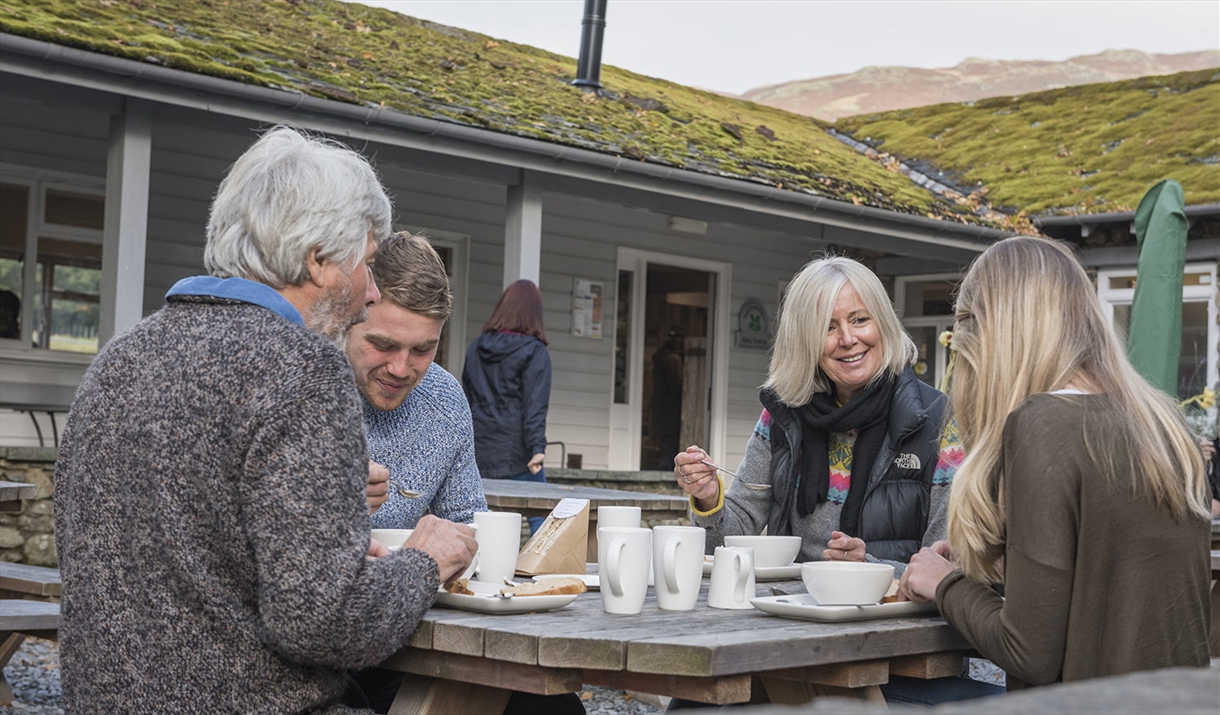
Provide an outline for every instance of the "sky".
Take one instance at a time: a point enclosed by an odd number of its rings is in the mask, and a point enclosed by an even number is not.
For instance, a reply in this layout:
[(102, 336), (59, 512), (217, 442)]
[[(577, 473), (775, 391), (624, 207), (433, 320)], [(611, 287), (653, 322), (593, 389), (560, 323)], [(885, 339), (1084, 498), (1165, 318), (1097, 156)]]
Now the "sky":
[[(1056, 61), (1109, 49), (1136, 49), (1151, 53), (1171, 53), (1220, 48), (1220, 3), (1215, 0), (773, 0), (607, 0), (603, 63), (686, 85), (732, 93), (786, 81), (853, 72), (867, 66), (952, 67), (968, 57)], [(574, 57), (578, 56), (584, 0), (359, 0), (362, 4), (386, 7), (405, 14)]]

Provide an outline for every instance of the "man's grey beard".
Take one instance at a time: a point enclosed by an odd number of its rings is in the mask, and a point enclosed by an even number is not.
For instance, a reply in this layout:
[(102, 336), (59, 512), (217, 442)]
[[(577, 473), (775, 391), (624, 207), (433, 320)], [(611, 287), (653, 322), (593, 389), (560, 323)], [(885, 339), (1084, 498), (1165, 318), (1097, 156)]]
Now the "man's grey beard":
[(350, 278), (345, 278), (343, 283), (320, 297), (314, 307), (307, 324), (308, 328), (319, 333), (337, 345), (342, 351), (346, 335), (352, 326), (367, 320), (367, 306), (362, 305), (358, 313), (354, 316), (345, 315), (350, 304), (352, 285)]

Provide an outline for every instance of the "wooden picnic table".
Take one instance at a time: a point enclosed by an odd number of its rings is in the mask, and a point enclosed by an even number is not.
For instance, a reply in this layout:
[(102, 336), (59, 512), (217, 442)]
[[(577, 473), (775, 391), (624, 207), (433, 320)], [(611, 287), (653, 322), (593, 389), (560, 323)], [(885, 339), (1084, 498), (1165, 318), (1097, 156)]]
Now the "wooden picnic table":
[(642, 520), (646, 525), (659, 520), (672, 520), (686, 517), (689, 503), (687, 497), (654, 493), (503, 479), (483, 479), (483, 491), (488, 504), (493, 511), (519, 512), (525, 517), (546, 517), (563, 498), (589, 499), (590, 503), (587, 561), (597, 562), (596, 520), (598, 506), (638, 506), (641, 510)]
[(0, 481), (0, 511), (21, 511), (22, 501), (35, 497), (38, 487), (34, 484), (6, 481)]
[[(846, 695), (882, 703), (880, 687), (892, 674), (928, 678), (959, 674), (970, 644), (936, 615), (840, 623), (819, 623), (780, 618), (755, 610), (718, 610), (706, 606), (707, 579), (695, 611), (661, 611), (651, 591), (639, 615), (604, 614), (600, 593), (589, 591), (558, 611), (530, 614), (492, 615), (433, 607), (405, 647), (381, 665), (407, 674), (390, 713), (501, 712), (512, 690), (548, 695), (577, 691), (585, 684), (647, 692), (713, 704), (752, 702), (805, 703), (817, 696)], [(772, 586), (790, 593), (804, 592), (800, 582), (759, 583), (758, 595), (770, 595)]]

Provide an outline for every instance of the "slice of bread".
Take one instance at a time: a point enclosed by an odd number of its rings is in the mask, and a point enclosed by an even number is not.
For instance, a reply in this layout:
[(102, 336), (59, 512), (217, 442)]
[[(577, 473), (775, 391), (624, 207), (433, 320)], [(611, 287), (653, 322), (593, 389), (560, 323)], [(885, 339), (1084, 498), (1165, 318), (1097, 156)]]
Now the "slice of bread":
[(523, 583), (516, 586), (501, 589), (500, 594), (518, 597), (553, 595), (563, 595), (585, 593), (587, 589), (583, 581), (575, 577), (565, 577), (561, 578), (548, 578), (540, 581)]
[(900, 580), (899, 578), (893, 578), (889, 588), (884, 596), (880, 599), (879, 603), (889, 603), (896, 602)]

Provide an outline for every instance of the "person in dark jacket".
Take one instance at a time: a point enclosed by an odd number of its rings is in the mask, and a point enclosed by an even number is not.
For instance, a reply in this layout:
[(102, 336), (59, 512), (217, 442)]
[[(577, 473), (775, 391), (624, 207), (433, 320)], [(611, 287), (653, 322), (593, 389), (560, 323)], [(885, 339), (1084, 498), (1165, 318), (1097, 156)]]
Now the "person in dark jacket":
[(900, 575), (912, 553), (945, 537), (945, 513), (952, 476), (964, 456), (953, 423), (948, 420), (946, 395), (916, 379), (910, 366), (916, 353), (876, 275), (854, 260), (833, 256), (810, 262), (792, 281), (783, 300), (769, 377), (759, 394), (764, 408), (734, 482), (726, 488), (703, 449), (692, 446), (674, 458), (677, 483), (691, 497), (692, 522), (709, 530), (708, 549), (720, 545), (727, 534), (795, 534), (804, 538), (798, 560), (880, 561), (892, 564)]
[[(468, 347), (462, 377), (462, 384), (472, 411), (477, 465), (482, 478), (509, 479), (545, 482), (546, 423), (551, 383), (551, 366), (543, 320), (541, 293), (532, 281), (521, 279), (509, 285), (483, 328), (483, 333)], [(530, 518), (531, 532), (536, 531), (542, 518)]]
[[(864, 265), (844, 257), (831, 256), (810, 262), (798, 273), (785, 292), (767, 381), (759, 393), (764, 408), (732, 483), (727, 488), (704, 449), (692, 445), (674, 458), (676, 482), (690, 496), (692, 523), (707, 528), (709, 553), (730, 534), (801, 535), (800, 561), (864, 561), (891, 564), (899, 576), (914, 553), (946, 537), (946, 508), (952, 479), (964, 456), (954, 422), (948, 418), (948, 397), (917, 379), (911, 367), (917, 355), (915, 345), (903, 328), (879, 279)], [(925, 704), (998, 694), (999, 687), (958, 677), (923, 681), (893, 675), (883, 691), (887, 699)]]

